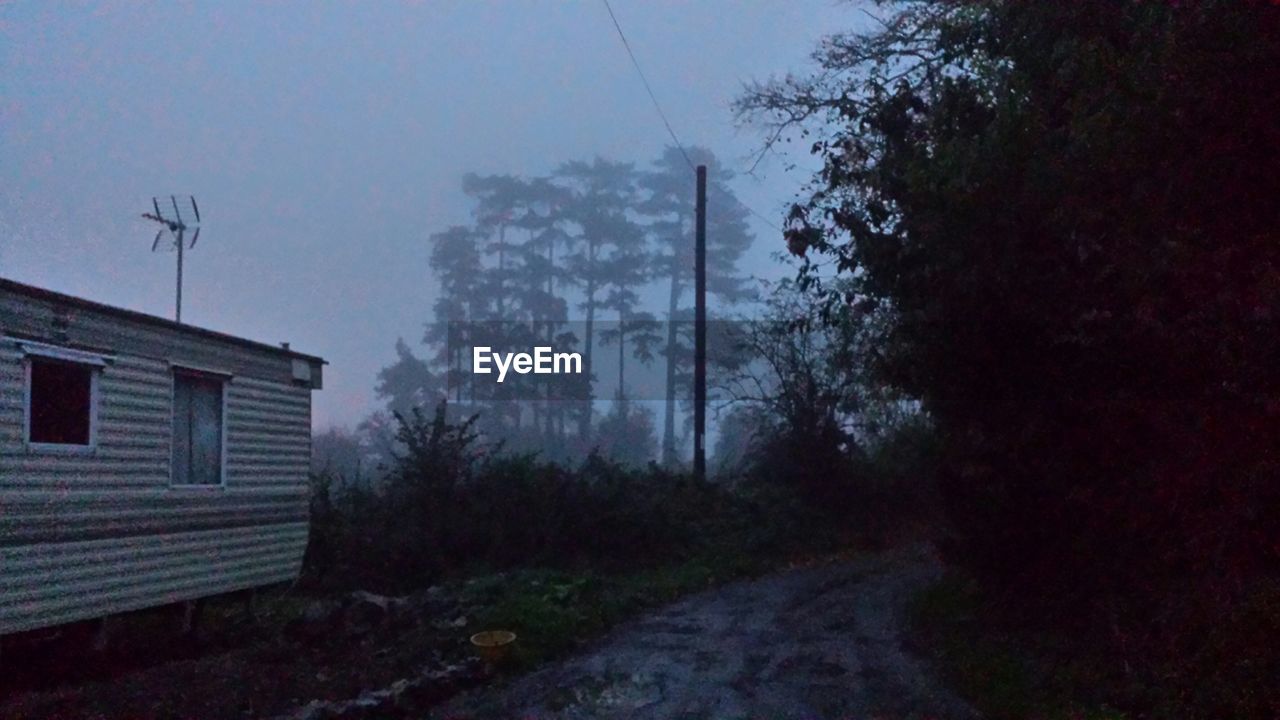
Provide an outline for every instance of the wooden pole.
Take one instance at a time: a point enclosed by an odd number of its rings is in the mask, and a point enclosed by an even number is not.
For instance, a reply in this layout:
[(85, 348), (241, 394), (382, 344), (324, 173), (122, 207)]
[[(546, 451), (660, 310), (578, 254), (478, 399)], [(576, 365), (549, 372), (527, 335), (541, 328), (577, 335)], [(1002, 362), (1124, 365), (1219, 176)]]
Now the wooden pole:
[(694, 436), (694, 475), (700, 482), (706, 479), (706, 450), (705, 446), (706, 424), (706, 233), (706, 165), (699, 165), (696, 169), (696, 192), (695, 301)]

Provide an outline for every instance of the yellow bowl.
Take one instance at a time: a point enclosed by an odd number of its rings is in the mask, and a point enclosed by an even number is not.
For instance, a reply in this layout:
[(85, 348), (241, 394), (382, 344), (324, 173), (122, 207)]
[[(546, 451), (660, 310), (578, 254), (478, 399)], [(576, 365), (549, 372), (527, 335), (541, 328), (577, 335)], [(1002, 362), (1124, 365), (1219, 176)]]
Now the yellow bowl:
[(517, 637), (514, 632), (499, 630), (477, 632), (470, 637), (470, 641), (484, 660), (491, 663), (498, 663), (506, 656)]

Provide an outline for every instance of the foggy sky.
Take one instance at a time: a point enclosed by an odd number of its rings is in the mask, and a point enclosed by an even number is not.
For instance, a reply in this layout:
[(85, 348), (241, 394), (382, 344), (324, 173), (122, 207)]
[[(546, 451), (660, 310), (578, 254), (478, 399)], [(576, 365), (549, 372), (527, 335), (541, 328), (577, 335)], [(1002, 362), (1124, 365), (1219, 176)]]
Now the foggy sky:
[[(670, 142), (600, 2), (249, 3), (217, 2), (76, 4), (38, 1), (0, 4), (0, 276), (153, 314), (173, 317), (174, 255), (148, 252), (156, 228), (138, 217), (155, 194), (195, 193), (205, 220), (199, 244), (187, 257), (183, 321), (326, 357), (326, 387), (315, 395), (315, 425), (354, 424), (377, 404), (372, 391), (377, 370), (393, 360), (398, 335), (417, 348), (434, 294), (427, 265), (427, 235), (469, 218), (459, 179), (465, 172), (543, 174), (563, 161), (600, 156), (646, 164)], [(821, 35), (865, 23), (857, 8), (827, 0), (662, 2), (613, 0), (614, 9), (683, 143), (709, 146), (729, 167), (744, 171), (761, 139), (755, 131), (735, 129), (729, 105), (746, 80), (810, 68), (808, 55)], [(747, 205), (772, 218), (791, 200), (803, 176), (771, 158), (732, 185)], [(758, 244), (743, 269), (770, 278), (784, 273), (768, 256), (781, 247), (775, 232), (753, 218)]]

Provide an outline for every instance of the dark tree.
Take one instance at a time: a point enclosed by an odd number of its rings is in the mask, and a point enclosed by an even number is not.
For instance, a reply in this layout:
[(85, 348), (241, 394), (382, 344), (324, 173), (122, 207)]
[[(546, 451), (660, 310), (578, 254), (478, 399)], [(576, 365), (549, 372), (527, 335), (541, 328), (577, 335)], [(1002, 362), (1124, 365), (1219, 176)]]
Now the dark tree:
[(488, 317), (488, 305), (482, 269), (482, 259), (479, 244), (481, 239), (475, 231), (464, 226), (455, 226), (428, 238), (431, 244), (430, 265), (437, 278), (438, 295), (433, 307), (433, 321), (427, 324), (424, 342), (437, 349), (436, 362), (447, 369), (447, 387), (453, 390), (455, 402), (461, 402), (465, 377), (463, 347), (474, 340), (470, 335), (475, 322)]
[(633, 402), (620, 393), (614, 395), (611, 409), (600, 421), (594, 438), (593, 447), (607, 458), (627, 466), (641, 467), (655, 458), (657, 444), (652, 412), (647, 408)]
[[(658, 278), (667, 286), (667, 338), (664, 353), (666, 360), (666, 406), (663, 425), (662, 454), (663, 463), (669, 465), (676, 463), (675, 411), (682, 375), (687, 373), (692, 351), (679, 326), (691, 319), (694, 278), (694, 172), (679, 149), (667, 148), (640, 181), (646, 197), (638, 208), (647, 218), (646, 228), (655, 253), (654, 264)], [(708, 293), (722, 303), (731, 304), (751, 297), (745, 282), (736, 265), (754, 240), (746, 221), (747, 212), (727, 185), (732, 176), (707, 149), (688, 148), (689, 160), (708, 166), (708, 215), (707, 219)]]
[[(882, 337), (881, 376), (923, 399), (943, 435), (955, 555), (994, 584), (1072, 616), (1104, 617), (1118, 644), (1138, 628), (1186, 633), (1194, 618), (1224, 613), (1266, 578), (1280, 577), (1280, 460), (1280, 333), (1275, 332), (1280, 293), (1280, 128), (1275, 109), (1280, 87), (1280, 7), (1257, 2), (1073, 3), (916, 2), (904, 4), (873, 34), (829, 37), (817, 54), (821, 72), (752, 87), (739, 106), (749, 116), (812, 133), (812, 150), (825, 164), (809, 197), (791, 213), (789, 249), (808, 258), (806, 281), (824, 290), (832, 315), (850, 313), (850, 300), (893, 305), (896, 319)], [(818, 283), (818, 259), (855, 281), (849, 292)]]
[[(569, 191), (567, 201), (561, 209), (562, 216), (574, 229), (570, 231), (573, 250), (566, 260), (570, 275), (584, 294), (580, 306), (586, 315), (583, 344), (584, 373), (591, 378), (596, 314), (610, 290), (626, 293), (645, 282), (646, 253), (643, 231), (629, 216), (637, 200), (636, 174), (630, 163), (617, 163), (597, 158), (590, 163), (579, 161), (567, 163), (558, 168), (553, 179)], [(579, 434), (585, 437), (589, 434), (590, 410), (581, 414)]]
[(403, 339), (398, 339), (395, 348), (398, 361), (379, 371), (375, 390), (378, 397), (386, 401), (388, 410), (394, 413), (406, 413), (416, 407), (429, 407), (439, 402), (446, 389), (439, 378), (432, 372), (426, 361), (414, 355), (411, 349)]

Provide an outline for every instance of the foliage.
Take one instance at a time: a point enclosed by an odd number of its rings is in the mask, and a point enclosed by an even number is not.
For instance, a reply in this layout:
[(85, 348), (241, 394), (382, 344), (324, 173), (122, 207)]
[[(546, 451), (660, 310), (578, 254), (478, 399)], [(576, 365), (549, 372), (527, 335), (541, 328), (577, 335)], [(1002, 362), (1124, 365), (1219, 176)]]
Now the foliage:
[(632, 572), (605, 574), (590, 570), (569, 571), (561, 570), (527, 569), (474, 579), (466, 585), (465, 602), (483, 608), (477, 618), (479, 626), (511, 629), (520, 637), (508, 670), (527, 670), (546, 660), (562, 654), (597, 636), (618, 622), (645, 608), (672, 601), (682, 595), (768, 569), (777, 560), (769, 556), (750, 555), (740, 550), (732, 553), (704, 553), (685, 560), (671, 562)]
[(695, 211), (692, 201), (696, 183), (689, 163), (706, 165), (708, 170), (707, 253), (707, 293), (728, 306), (749, 299), (752, 294), (737, 270), (738, 261), (754, 240), (746, 225), (747, 210), (727, 186), (732, 175), (709, 150), (693, 146), (684, 150), (669, 147), (639, 180), (647, 195), (639, 209), (649, 220), (647, 227), (653, 245), (658, 276), (667, 286), (665, 362), (666, 366), (666, 388), (662, 440), (662, 463), (672, 467), (677, 459), (676, 407), (681, 395), (692, 393), (692, 338), (682, 330), (691, 328), (693, 308), (684, 304), (693, 287)]
[[(799, 124), (817, 136), (810, 149), (824, 162), (807, 201), (791, 211), (789, 249), (806, 258), (805, 284), (823, 294), (828, 315), (839, 318), (862, 307), (892, 307), (875, 365), (880, 377), (922, 400), (942, 439), (944, 487), (956, 536), (948, 551), (1028, 616), (1050, 617), (1061, 632), (1105, 629), (1089, 636), (1109, 648), (1108, 662), (1138, 668), (1185, 661), (1206, 651), (1202, 630), (1239, 614), (1257, 583), (1280, 576), (1280, 494), (1274, 449), (1280, 442), (1280, 339), (1273, 314), (1280, 305), (1280, 189), (1273, 98), (1280, 97), (1280, 75), (1261, 71), (1280, 63), (1280, 7), (1263, 3), (1086, 3), (905, 2), (872, 34), (834, 36), (819, 49), (820, 74), (754, 86), (739, 104), (746, 115), (771, 120), (777, 133)], [(821, 258), (852, 284), (839, 288), (820, 275)], [(1191, 673), (1175, 678), (1189, 698), (1197, 682)], [(1254, 704), (1242, 716), (1268, 717), (1264, 704)]]
[(433, 405), (442, 396), (445, 389), (441, 381), (430, 369), (428, 362), (416, 356), (403, 338), (398, 338), (395, 347), (397, 358), (395, 363), (380, 370), (377, 377), (378, 381), (375, 390), (378, 397), (386, 401), (386, 408), (393, 413), (407, 413), (413, 408)]
[(745, 475), (750, 466), (751, 454), (770, 430), (771, 423), (768, 413), (759, 406), (738, 402), (716, 416), (718, 430), (716, 443), (708, 463), (709, 471), (723, 481), (731, 482)]
[[(403, 341), (396, 344), (397, 361), (379, 373), (377, 390), (392, 414), (448, 396), (459, 413), (481, 415), (476, 428), (486, 438), (502, 438), (518, 449), (542, 451), (544, 457), (580, 461), (594, 446), (619, 444), (614, 439), (593, 437), (598, 362), (593, 362), (600, 345), (616, 345), (619, 389), (627, 391), (626, 370), (629, 357), (648, 365), (661, 357), (666, 365), (667, 410), (662, 418), (665, 466), (674, 466), (677, 405), (689, 394), (692, 348), (683, 326), (691, 316), (694, 173), (681, 151), (671, 147), (647, 168), (603, 158), (565, 162), (543, 177), (465, 174), (461, 187), (472, 203), (472, 221), (430, 234), (430, 265), (438, 291), (423, 340), (429, 351), (420, 359)], [(713, 200), (708, 216), (709, 294), (727, 305), (750, 297), (736, 266), (753, 239), (746, 222), (747, 212), (727, 185), (732, 176), (707, 149), (687, 148), (692, 160), (709, 165)], [(473, 381), (467, 351), (473, 346), (488, 346), (500, 352), (525, 352), (538, 345), (582, 353), (585, 376), (542, 375), (503, 385)], [(645, 296), (665, 295), (665, 330), (657, 313), (643, 308)], [(576, 312), (584, 320), (581, 328), (569, 329), (568, 320)]]
[(376, 463), (369, 461), (372, 454), (362, 433), (333, 428), (315, 434), (312, 439), (311, 472), (316, 475), (323, 475), (340, 485), (351, 484), (363, 484), (371, 477), (376, 469)]
[(1053, 662), (1050, 649), (1043, 644), (1037, 645), (1001, 626), (997, 620), (999, 611), (972, 580), (953, 575), (936, 583), (917, 598), (911, 610), (913, 631), (925, 645), (958, 691), (986, 717), (998, 720), (1123, 720), (1127, 715), (1089, 699), (1103, 683), (1083, 665), (1066, 666)]
[(812, 296), (786, 281), (769, 296), (762, 319), (733, 325), (722, 341), (729, 348), (717, 354), (717, 390), (728, 402), (749, 414), (737, 416), (728, 428), (750, 438), (739, 452), (753, 477), (798, 488), (813, 502), (853, 521), (868, 536), (883, 537), (885, 530), (909, 517), (924, 518), (934, 509), (933, 430), (914, 403), (880, 383), (866, 371), (876, 350), (874, 342), (888, 311), (852, 314), (823, 323)]
[(852, 478), (852, 463), (862, 454), (856, 433), (862, 410), (863, 393), (869, 388), (862, 372), (864, 347), (860, 341), (861, 318), (823, 325), (811, 309), (811, 300), (788, 283), (782, 283), (769, 298), (764, 319), (737, 325), (724, 341), (732, 348), (718, 354), (717, 386), (730, 402), (758, 406), (768, 417), (768, 434), (760, 439), (761, 447), (755, 463), (763, 474), (795, 484), (820, 503), (831, 503), (848, 491), (845, 486)]
[(657, 442), (652, 411), (627, 399), (619, 392), (615, 397), (609, 412), (602, 418), (596, 429), (596, 451), (613, 462), (629, 467), (642, 467), (656, 458)]
[(331, 492), (325, 476), (317, 476), (312, 511), (313, 538), (305, 575), (315, 584), (395, 592), (425, 586), (447, 576), (518, 567), (589, 568), (604, 572), (638, 569), (678, 561), (721, 548), (768, 553), (790, 545), (772, 504), (732, 495), (723, 489), (657, 468), (630, 469), (593, 453), (577, 467), (569, 468), (530, 457), (500, 453), (478, 441), (473, 419), (452, 423), (443, 402), (430, 418), (418, 411), (399, 418), (401, 450), (389, 467), (385, 483), (377, 487), (350, 487)]
[(1280, 629), (1280, 589), (1273, 581), (1254, 588), (1228, 617), (1205, 614), (1195, 632), (1209, 639), (1184, 653), (1163, 657), (1155, 668), (1117, 666), (1106, 657), (1110, 651), (1097, 630), (1073, 637), (1010, 621), (1008, 600), (987, 592), (971, 578), (954, 572), (918, 597), (912, 609), (912, 628), (959, 690), (985, 715), (996, 720), (1150, 717), (1274, 718), (1278, 709), (1272, 680), (1280, 668), (1273, 641)]

